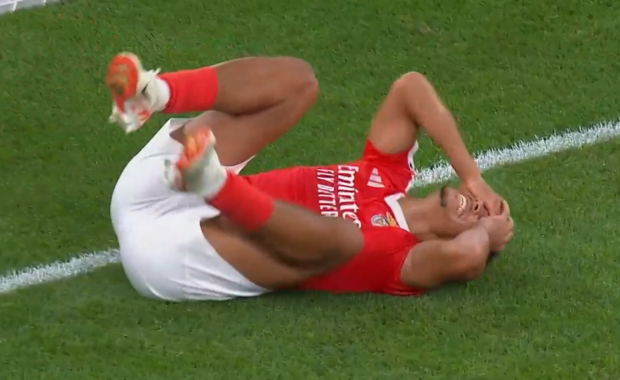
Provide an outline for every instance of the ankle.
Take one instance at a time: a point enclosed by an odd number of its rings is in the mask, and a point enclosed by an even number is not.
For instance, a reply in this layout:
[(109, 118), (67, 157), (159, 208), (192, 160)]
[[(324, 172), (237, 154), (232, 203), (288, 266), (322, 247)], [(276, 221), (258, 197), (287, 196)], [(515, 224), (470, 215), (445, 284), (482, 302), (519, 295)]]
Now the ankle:
[(155, 79), (153, 84), (149, 84), (152, 86), (154, 94), (152, 94), (152, 102), (151, 107), (154, 112), (160, 112), (164, 110), (167, 106), (170, 100), (171, 95), (171, 91), (169, 86), (167, 82), (157, 76)]
[(271, 218), (274, 212), (275, 204), (273, 199), (264, 193), (250, 185), (244, 178), (229, 172), (223, 185), (220, 190), (213, 198), (207, 201), (213, 206), (218, 209), (233, 222), (249, 232), (254, 232), (265, 226)]

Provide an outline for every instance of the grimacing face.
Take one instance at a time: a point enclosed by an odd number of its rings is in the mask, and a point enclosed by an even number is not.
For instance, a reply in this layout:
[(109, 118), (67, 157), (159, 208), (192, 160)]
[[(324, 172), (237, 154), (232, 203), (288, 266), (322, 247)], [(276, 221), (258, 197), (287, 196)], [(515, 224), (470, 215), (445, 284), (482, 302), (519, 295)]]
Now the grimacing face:
[(483, 204), (472, 196), (464, 192), (445, 186), (440, 191), (440, 205), (454, 218), (466, 222), (474, 222), (484, 217), (489, 215)]
[(474, 226), (480, 219), (489, 215), (483, 204), (468, 193), (444, 185), (438, 192), (432, 195), (437, 197), (438, 207), (437, 216), (439, 219), (434, 223), (438, 228), (437, 234), (449, 237), (454, 237), (464, 231)]

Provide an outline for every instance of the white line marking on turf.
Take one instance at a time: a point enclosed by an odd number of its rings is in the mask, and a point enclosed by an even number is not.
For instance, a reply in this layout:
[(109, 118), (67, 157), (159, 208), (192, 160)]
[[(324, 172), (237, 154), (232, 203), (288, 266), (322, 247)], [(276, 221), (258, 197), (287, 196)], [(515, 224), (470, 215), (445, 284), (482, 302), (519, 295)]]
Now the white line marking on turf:
[(51, 264), (35, 266), (12, 272), (0, 277), (0, 294), (11, 292), (18, 289), (44, 283), (80, 275), (108, 265), (120, 262), (119, 251), (116, 249), (111, 249), (81, 255), (64, 262), (55, 262)]
[[(521, 162), (563, 151), (604, 142), (620, 135), (620, 121), (599, 123), (589, 128), (582, 128), (575, 131), (556, 134), (537, 140), (526, 142), (520, 141), (509, 148), (493, 149), (476, 155), (476, 160), (482, 171), (497, 167)], [(447, 162), (443, 161), (430, 168), (422, 169), (418, 174), (416, 180), (416, 187), (421, 187), (445, 181), (456, 175)]]
[[(605, 122), (586, 129), (584, 128), (574, 131), (561, 134), (555, 134), (538, 140), (527, 142), (519, 142), (511, 147), (500, 149), (493, 149), (476, 155), (476, 160), (483, 171), (497, 167), (529, 160), (549, 155), (555, 153), (607, 141), (620, 135), (620, 122)], [(25, 268), (21, 270), (12, 272), (0, 277), (0, 294), (8, 293), (19, 289), (84, 274), (105, 266), (120, 262), (118, 249), (110, 249), (81, 255), (64, 262), (55, 262), (51, 264)], [(442, 182), (451, 178), (455, 174), (449, 164), (443, 161), (430, 168), (423, 169), (418, 172), (415, 187), (421, 187)]]

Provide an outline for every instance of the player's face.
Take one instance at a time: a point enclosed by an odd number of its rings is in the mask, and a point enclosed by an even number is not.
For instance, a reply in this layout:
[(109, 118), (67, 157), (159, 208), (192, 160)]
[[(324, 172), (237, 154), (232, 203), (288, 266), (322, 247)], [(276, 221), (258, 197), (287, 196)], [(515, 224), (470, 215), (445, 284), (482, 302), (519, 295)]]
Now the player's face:
[(474, 222), (485, 216), (489, 216), (481, 202), (471, 196), (458, 190), (445, 186), (439, 191), (439, 198), (440, 206), (445, 209), (451, 218), (458, 221), (469, 222)]
[(481, 202), (464, 192), (445, 186), (438, 193), (438, 205), (441, 210), (437, 213), (441, 219), (437, 224), (442, 226), (441, 233), (450, 236), (455, 236), (472, 227), (480, 219), (488, 214)]

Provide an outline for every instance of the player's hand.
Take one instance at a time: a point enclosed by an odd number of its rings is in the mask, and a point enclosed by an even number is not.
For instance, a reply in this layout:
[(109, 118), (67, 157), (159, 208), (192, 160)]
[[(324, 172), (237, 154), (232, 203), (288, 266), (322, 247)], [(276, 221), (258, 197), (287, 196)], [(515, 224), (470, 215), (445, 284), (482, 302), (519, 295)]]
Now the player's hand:
[(489, 243), (491, 252), (501, 252), (509, 242), (513, 239), (514, 229), (514, 222), (510, 215), (510, 210), (508, 205), (505, 201), (500, 204), (501, 213), (498, 215), (486, 217), (480, 220), (481, 225), (485, 228), (489, 236)]
[(463, 183), (465, 190), (469, 192), (474, 197), (481, 201), (489, 214), (489, 215), (494, 216), (498, 215), (502, 212), (501, 210), (502, 204), (506, 202), (486, 183), (482, 177), (477, 178)]

